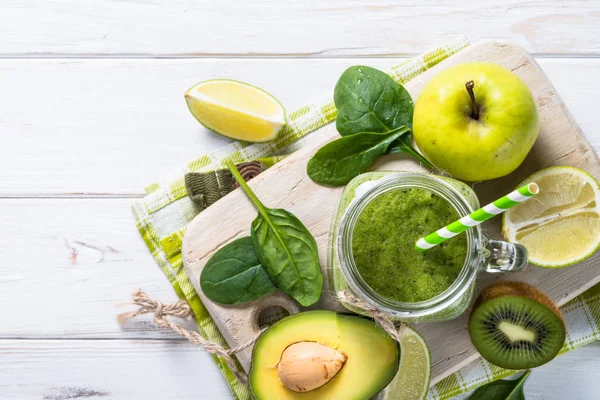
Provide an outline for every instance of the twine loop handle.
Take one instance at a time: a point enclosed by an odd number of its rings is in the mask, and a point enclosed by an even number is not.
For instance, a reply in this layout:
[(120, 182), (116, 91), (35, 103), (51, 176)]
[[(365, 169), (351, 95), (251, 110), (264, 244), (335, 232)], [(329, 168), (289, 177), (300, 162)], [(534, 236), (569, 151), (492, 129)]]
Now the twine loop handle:
[(117, 317), (117, 321), (121, 324), (138, 315), (154, 313), (154, 321), (159, 327), (170, 329), (194, 344), (201, 346), (209, 353), (221, 357), (226, 363), (237, 379), (244, 384), (248, 383), (248, 378), (245, 372), (241, 370), (232, 355), (251, 346), (255, 343), (262, 330), (250, 340), (234, 348), (225, 348), (219, 344), (204, 338), (197, 332), (188, 330), (181, 326), (172, 322), (168, 317), (176, 317), (187, 320), (193, 319), (193, 311), (186, 301), (181, 300), (173, 304), (164, 304), (159, 301), (151, 299), (143, 290), (139, 289), (132, 294), (133, 304), (139, 307), (136, 311), (120, 314)]

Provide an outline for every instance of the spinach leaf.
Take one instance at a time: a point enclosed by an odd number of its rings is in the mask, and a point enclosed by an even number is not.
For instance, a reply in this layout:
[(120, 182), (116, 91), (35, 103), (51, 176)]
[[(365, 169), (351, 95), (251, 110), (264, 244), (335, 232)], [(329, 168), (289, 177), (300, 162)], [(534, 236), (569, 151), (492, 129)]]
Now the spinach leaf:
[(354, 66), (349, 68), (342, 74), (337, 83), (334, 92), (334, 100), (338, 113), (336, 121), (336, 127), (340, 135), (344, 136), (362, 132), (373, 132), (384, 133), (403, 126), (412, 127), (412, 121), (414, 106), (410, 95), (403, 86), (397, 83), (385, 73), (376, 69), (365, 66)]
[(519, 378), (515, 380), (500, 380), (489, 383), (477, 389), (467, 400), (526, 400), (523, 391), (523, 387), (524, 383), (531, 371), (528, 370)]
[(331, 186), (344, 185), (357, 176), (366, 171), (376, 158), (384, 154), (390, 145), (400, 137), (409, 135), (409, 129), (404, 126), (386, 133), (380, 133), (364, 132), (342, 137), (323, 146), (309, 161), (307, 167), (307, 173), (314, 182)]
[(291, 213), (282, 209), (271, 209), (264, 206), (248, 186), (233, 163), (229, 161), (227, 165), (233, 176), (260, 213), (252, 223), (251, 237), (255, 253), (271, 279), (276, 286), (303, 306), (313, 305), (320, 297), (322, 290), (323, 278), (319, 261), (317, 244), (314, 238), (300, 220)]
[[(410, 95), (403, 86), (393, 80), (390, 76), (383, 72), (367, 66), (354, 66), (347, 69), (338, 80), (334, 92), (334, 100), (338, 113), (336, 121), (336, 127), (341, 136), (352, 135), (361, 132), (372, 132), (381, 133), (388, 132), (403, 126), (412, 129), (412, 121), (414, 109), (414, 105)], [(433, 169), (432, 164), (423, 157), (412, 145), (411, 135), (404, 135), (395, 142), (385, 154), (404, 152), (414, 157), (428, 168)]]
[(236, 304), (251, 301), (272, 293), (277, 289), (256, 256), (252, 242), (251, 237), (243, 237), (232, 242), (219, 249), (210, 259), (203, 269), (200, 278), (200, 283), (203, 293), (210, 299), (216, 302), (226, 304)]

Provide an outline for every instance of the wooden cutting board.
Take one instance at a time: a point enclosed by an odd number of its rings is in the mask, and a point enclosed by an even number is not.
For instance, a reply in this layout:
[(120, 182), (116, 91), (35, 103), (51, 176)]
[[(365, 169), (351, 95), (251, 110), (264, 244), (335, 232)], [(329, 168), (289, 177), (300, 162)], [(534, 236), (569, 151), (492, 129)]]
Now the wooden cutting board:
[[(473, 185), (483, 205), (507, 193), (526, 177), (536, 171), (552, 165), (572, 165), (586, 170), (598, 179), (600, 175), (599, 159), (547, 78), (533, 59), (521, 48), (513, 44), (489, 41), (470, 46), (410, 81), (405, 86), (415, 100), (426, 83), (440, 71), (456, 64), (471, 61), (487, 61), (499, 64), (511, 70), (527, 83), (538, 104), (541, 121), (541, 130), (535, 146), (523, 164), (509, 176)], [(258, 319), (262, 311), (273, 306), (279, 306), (293, 313), (299, 310), (298, 305), (281, 292), (241, 306), (225, 306), (214, 303), (204, 296), (199, 286), (199, 276), (204, 265), (216, 250), (235, 239), (250, 234), (250, 226), (257, 212), (241, 190), (236, 190), (197, 216), (190, 224), (184, 237), (182, 254), (186, 270), (195, 288), (226, 339), (232, 347), (251, 339), (259, 329)], [(326, 274), (330, 229), (343, 188), (330, 188), (315, 184), (306, 176), (306, 164), (319, 147), (338, 136), (333, 123), (313, 133), (307, 145), (291, 156), (251, 181), (250, 185), (262, 202), (269, 207), (286, 209), (294, 213), (311, 231), (318, 242), (321, 266)], [(564, 269), (554, 270), (528, 266), (524, 271), (501, 275), (481, 274), (476, 285), (480, 289), (496, 279), (522, 280), (530, 283), (548, 293), (560, 306), (600, 281), (600, 252), (584, 262)], [(432, 385), (479, 357), (471, 343), (467, 330), (468, 312), (461, 317), (453, 321), (417, 324), (415, 328), (424, 336), (431, 350), (432, 362)], [(424, 171), (413, 161), (402, 156), (388, 156), (378, 161), (372, 169)], [(331, 292), (325, 289), (323, 298), (314, 308), (344, 310), (335, 300)], [(483, 225), (484, 233), (491, 238), (500, 238), (501, 218), (496, 218)], [(241, 364), (247, 371), (250, 364), (251, 348), (237, 354)]]

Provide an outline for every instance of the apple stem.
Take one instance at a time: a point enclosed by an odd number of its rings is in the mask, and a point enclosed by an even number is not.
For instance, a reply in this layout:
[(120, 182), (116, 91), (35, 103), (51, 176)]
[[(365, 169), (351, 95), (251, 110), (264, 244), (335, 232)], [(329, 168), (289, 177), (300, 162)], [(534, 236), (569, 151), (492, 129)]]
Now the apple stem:
[(472, 115), (471, 115), (473, 119), (478, 120), (479, 118), (479, 107), (475, 99), (474, 90), (474, 81), (471, 80), (466, 83), (465, 86), (471, 100), (472, 104)]

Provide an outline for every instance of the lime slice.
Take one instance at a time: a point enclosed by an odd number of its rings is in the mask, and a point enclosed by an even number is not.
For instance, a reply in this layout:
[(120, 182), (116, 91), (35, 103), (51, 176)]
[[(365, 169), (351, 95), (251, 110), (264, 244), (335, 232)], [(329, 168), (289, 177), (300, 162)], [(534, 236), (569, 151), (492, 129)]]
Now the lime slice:
[(417, 400), (424, 399), (429, 389), (431, 370), (431, 362), (429, 349), (422, 336), (412, 329), (407, 326), (401, 339), (400, 348), (401, 352), (399, 368), (395, 376), (391, 382), (383, 392), (382, 400)]
[(503, 216), (503, 234), (508, 241), (520, 244), (527, 248), (529, 261), (533, 264), (549, 268), (560, 268), (579, 262), (591, 256), (600, 246), (600, 187), (596, 179), (583, 170), (572, 167), (550, 167), (534, 174), (525, 180), (523, 184), (536, 181), (541, 192), (534, 198), (510, 209)]
[(218, 79), (202, 82), (192, 87), (184, 94), (189, 110), (198, 121), (207, 128), (217, 133), (232, 139), (254, 142), (264, 142), (273, 140), (282, 129), (286, 122), (284, 108), (274, 97), (261, 89), (245, 83), (231, 80)]

